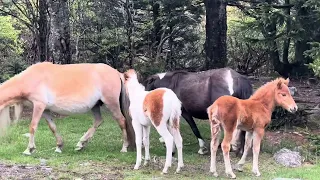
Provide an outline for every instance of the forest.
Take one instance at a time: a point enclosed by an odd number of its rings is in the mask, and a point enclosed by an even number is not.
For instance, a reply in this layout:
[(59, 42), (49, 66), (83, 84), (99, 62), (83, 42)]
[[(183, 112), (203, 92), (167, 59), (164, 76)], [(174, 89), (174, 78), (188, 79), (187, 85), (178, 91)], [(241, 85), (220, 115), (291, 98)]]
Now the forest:
[[(271, 123), (267, 128), (261, 147), (259, 165), (264, 178), (270, 179), (280, 177), (311, 179), (318, 179), (320, 166), (318, 162), (320, 143), (320, 92), (319, 88), (320, 64), (320, 0), (108, 0), (104, 1), (84, 0), (0, 0), (0, 84), (34, 64), (41, 62), (51, 62), (55, 64), (98, 63), (107, 64), (121, 72), (134, 68), (143, 79), (157, 73), (179, 70), (197, 72), (226, 67), (230, 67), (239, 73), (249, 77), (254, 89), (276, 77), (290, 78), (290, 88), (295, 89), (291, 94), (299, 109), (295, 114), (291, 114), (280, 108), (275, 109)], [(135, 152), (120, 153), (121, 135), (118, 125), (109, 111), (96, 112), (95, 119), (106, 120), (97, 131), (95, 136), (83, 151), (74, 151), (74, 146), (78, 140), (92, 125), (92, 113), (68, 116), (54, 114), (55, 121), (66, 143), (61, 154), (57, 154), (52, 148), (55, 144), (56, 128), (51, 117), (47, 118), (49, 129), (45, 121), (40, 121), (36, 140), (39, 147), (33, 156), (21, 156), (21, 153), (27, 142), (25, 136), (29, 137), (28, 149), (31, 155), (31, 141), (37, 128), (29, 124), (33, 111), (27, 108), (20, 119), (27, 120), (15, 124), (9, 130), (6, 136), (0, 138), (0, 179), (5, 178), (39, 179), (43, 178), (58, 179), (140, 179), (158, 177), (165, 158), (165, 146), (159, 142), (159, 134), (153, 129), (150, 136), (151, 167), (144, 167), (138, 171), (132, 171), (136, 156)], [(198, 142), (186, 121), (181, 120), (181, 132), (183, 139), (183, 152), (186, 166), (179, 175), (171, 173), (166, 178), (171, 179), (182, 178), (189, 179), (214, 177), (209, 172), (209, 155), (197, 154)], [(291, 149), (300, 155), (300, 167), (296, 169), (285, 167), (275, 159), (276, 153), (286, 148)], [(200, 131), (209, 148), (211, 134), (209, 122), (195, 119)], [(245, 167), (243, 172), (236, 172), (239, 178), (255, 178), (250, 171), (251, 167)], [(222, 156), (218, 149), (218, 171), (224, 171)], [(94, 132), (100, 124), (90, 128)], [(238, 158), (231, 154), (233, 161)], [(173, 164), (177, 163), (175, 158)]]
[(0, 45), (1, 81), (5, 80), (34, 63), (48, 61), (61, 64), (80, 63), (105, 63), (121, 71), (130, 68), (136, 68), (145, 76), (163, 71), (178, 70), (198, 71), (229, 66), (242, 74), (251, 75), (276, 73), (285, 77), (310, 75), (319, 73), (320, 41), (320, 2), (316, 0), (189, 0), (182, 1), (162, 0), (115, 0), (103, 1), (81, 0), (58, 0), (54, 1), (30, 0), (0, 0)]

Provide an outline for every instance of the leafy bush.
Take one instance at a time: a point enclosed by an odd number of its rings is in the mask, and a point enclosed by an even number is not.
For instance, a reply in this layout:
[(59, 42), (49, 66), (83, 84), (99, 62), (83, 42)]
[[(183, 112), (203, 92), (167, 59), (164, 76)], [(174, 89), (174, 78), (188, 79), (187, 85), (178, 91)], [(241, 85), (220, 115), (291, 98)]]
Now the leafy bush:
[(312, 47), (310, 50), (305, 51), (305, 56), (308, 56), (315, 60), (311, 63), (307, 64), (308, 67), (312, 69), (316, 76), (320, 76), (320, 43), (318, 42), (313, 42), (311, 43), (310, 43)]

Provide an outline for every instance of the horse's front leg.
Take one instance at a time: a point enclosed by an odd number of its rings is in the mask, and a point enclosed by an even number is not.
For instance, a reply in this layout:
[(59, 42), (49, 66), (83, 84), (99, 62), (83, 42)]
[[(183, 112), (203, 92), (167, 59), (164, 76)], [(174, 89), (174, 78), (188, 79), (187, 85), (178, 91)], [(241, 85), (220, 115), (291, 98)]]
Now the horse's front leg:
[(61, 135), (57, 132), (56, 124), (54, 122), (52, 116), (51, 116), (49, 111), (44, 111), (43, 113), (43, 117), (45, 118), (47, 122), (49, 127), (56, 138), (56, 144), (57, 146), (55, 152), (59, 153), (63, 152), (61, 150), (63, 146), (63, 143)]
[[(134, 119), (132, 120), (132, 124), (135, 134), (136, 150), (136, 165), (135, 163), (134, 169), (138, 170), (141, 164), (142, 158), (142, 143), (143, 131), (142, 126), (139, 122)], [(146, 148), (146, 143), (145, 146)]]
[(145, 150), (145, 157), (144, 164), (145, 166), (149, 163), (150, 159), (149, 146), (150, 142), (149, 141), (150, 130), (150, 126), (143, 126), (143, 142)]
[(46, 105), (44, 103), (36, 101), (34, 101), (33, 104), (33, 113), (31, 122), (29, 128), (30, 134), (29, 139), (29, 143), (27, 149), (22, 153), (26, 155), (31, 155), (35, 150), (36, 149), (34, 137), (37, 129), (38, 124), (41, 118), (42, 114), (45, 109)]
[(205, 144), (205, 142), (202, 137), (196, 124), (194, 120), (190, 114), (184, 109), (186, 108), (182, 108), (182, 114), (181, 114), (182, 116), (187, 122), (191, 128), (194, 134), (197, 138), (198, 139), (199, 147), (198, 154), (202, 154), (201, 155), (209, 153), (208, 152), (208, 150)]
[(245, 164), (246, 158), (248, 154), (248, 152), (252, 145), (252, 134), (254, 133), (250, 132), (246, 132), (245, 141), (244, 151), (242, 156), (239, 162), (236, 164), (235, 169), (239, 171), (243, 171), (243, 165)]
[(260, 147), (261, 141), (264, 135), (264, 129), (262, 128), (258, 129), (255, 129), (253, 133), (253, 164), (252, 171), (256, 176), (260, 176), (262, 174), (259, 171), (258, 163), (258, 159), (260, 150)]

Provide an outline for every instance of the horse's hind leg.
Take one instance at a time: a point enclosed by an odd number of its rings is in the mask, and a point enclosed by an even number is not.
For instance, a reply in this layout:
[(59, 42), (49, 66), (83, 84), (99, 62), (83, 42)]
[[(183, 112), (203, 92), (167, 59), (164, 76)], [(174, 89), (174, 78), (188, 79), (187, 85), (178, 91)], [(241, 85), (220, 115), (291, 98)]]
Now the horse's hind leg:
[(187, 122), (191, 128), (194, 134), (198, 139), (200, 149), (198, 150), (198, 154), (203, 154), (201, 155), (208, 153), (207, 147), (205, 146), (205, 142), (200, 134), (199, 130), (194, 120), (190, 114), (183, 108), (182, 109), (182, 116)]
[(242, 156), (240, 160), (236, 165), (235, 169), (239, 171), (243, 171), (243, 169), (242, 168), (245, 163), (247, 155), (248, 155), (248, 152), (252, 145), (252, 132), (246, 132), (245, 141), (244, 151)]
[(236, 175), (233, 173), (230, 161), (230, 155), (229, 157), (230, 147), (230, 143), (232, 139), (232, 136), (233, 132), (231, 131), (227, 131), (225, 127), (224, 129), (224, 137), (223, 141), (221, 145), (221, 147), (223, 151), (224, 160), (225, 164), (225, 173), (232, 178), (236, 178)]
[(169, 128), (174, 140), (174, 142), (178, 152), (178, 165), (176, 171), (176, 173), (179, 173), (182, 167), (184, 167), (183, 158), (182, 147), (183, 149), (183, 140), (180, 133), (179, 128), (180, 127), (171, 127)]
[(94, 120), (93, 127), (89, 128), (87, 132), (82, 136), (80, 140), (77, 144), (76, 146), (77, 146), (75, 150), (79, 151), (79, 150), (83, 149), (83, 148), (86, 144), (92, 137), (94, 134), (96, 130), (101, 124), (103, 121), (101, 114), (100, 107), (100, 106), (101, 105), (97, 104), (91, 110), (94, 116)]
[(38, 102), (33, 102), (33, 113), (31, 122), (29, 128), (30, 134), (29, 139), (29, 143), (27, 149), (22, 153), (26, 155), (31, 155), (34, 151), (36, 148), (34, 140), (34, 135), (38, 126), (38, 124), (41, 118), (42, 114), (45, 109), (45, 104)]
[(61, 135), (57, 132), (56, 124), (54, 122), (52, 117), (48, 111), (44, 111), (43, 115), (41, 115), (45, 118), (47, 122), (49, 127), (56, 138), (56, 142), (57, 146), (55, 152), (59, 153), (63, 152), (61, 150), (63, 146), (63, 143)]
[(221, 131), (220, 128), (219, 124), (218, 124), (211, 122), (210, 121), (211, 125), (211, 159), (210, 172), (216, 177), (218, 177), (218, 174), (216, 168), (216, 155), (219, 144), (219, 136)]
[(165, 165), (162, 172), (164, 174), (166, 174), (169, 167), (171, 167), (172, 161), (172, 154), (173, 142), (173, 137), (169, 131), (165, 122), (161, 122), (159, 126), (155, 126), (158, 132), (163, 138), (165, 142), (166, 148), (166, 158)]

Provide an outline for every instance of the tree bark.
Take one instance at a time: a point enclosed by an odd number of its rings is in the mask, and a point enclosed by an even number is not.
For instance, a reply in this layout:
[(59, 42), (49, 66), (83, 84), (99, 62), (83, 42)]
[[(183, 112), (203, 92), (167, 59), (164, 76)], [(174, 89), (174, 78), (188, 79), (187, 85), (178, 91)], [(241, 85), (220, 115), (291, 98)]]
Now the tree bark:
[(127, 22), (127, 28), (126, 26), (127, 31), (127, 35), (128, 51), (129, 57), (128, 55), (129, 63), (129, 67), (132, 68), (133, 68), (134, 50), (134, 43), (132, 38), (133, 36), (133, 32), (134, 24), (132, 15), (133, 7), (133, 2), (130, 2), (130, 0), (126, 0), (126, 6)]
[(71, 59), (70, 36), (70, 25), (69, 20), (70, 14), (67, 0), (49, 0), (48, 7), (50, 18), (50, 25), (49, 48), (49, 60), (53, 62), (54, 63), (69, 64), (71, 63)]
[(48, 60), (48, 37), (49, 33), (48, 32), (49, 28), (48, 23), (48, 8), (47, 1), (44, 0), (40, 0), (39, 3), (39, 23), (38, 21), (39, 27), (38, 31), (39, 33), (38, 37), (36, 37), (37, 41), (39, 54), (39, 58), (40, 62), (42, 62)]
[(226, 2), (223, 0), (204, 0), (206, 9), (206, 37), (205, 46), (206, 58), (205, 69), (220, 68), (225, 67), (227, 63), (227, 55), (226, 57), (227, 47), (226, 40), (227, 38), (226, 33), (227, 29), (226, 8)]

